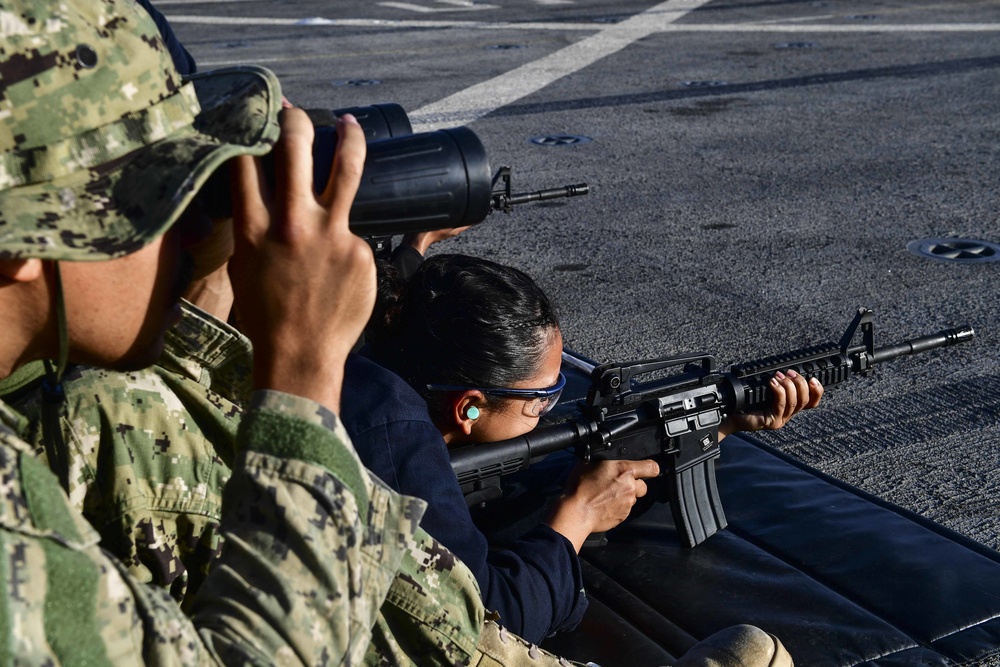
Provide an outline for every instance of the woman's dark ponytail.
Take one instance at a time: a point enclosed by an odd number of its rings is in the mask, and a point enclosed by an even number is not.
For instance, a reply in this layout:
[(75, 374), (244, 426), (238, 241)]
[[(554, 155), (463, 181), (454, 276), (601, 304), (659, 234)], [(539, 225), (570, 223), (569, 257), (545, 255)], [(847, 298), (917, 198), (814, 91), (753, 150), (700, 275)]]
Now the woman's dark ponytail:
[(432, 416), (444, 399), (439, 392), (428, 392), (426, 384), (484, 387), (509, 387), (534, 375), (558, 322), (549, 300), (529, 276), (519, 270), (482, 259), (461, 255), (435, 255), (425, 261), (405, 284), (389, 265), (379, 266), (379, 297), (367, 336), (375, 359), (401, 376), (428, 401)]

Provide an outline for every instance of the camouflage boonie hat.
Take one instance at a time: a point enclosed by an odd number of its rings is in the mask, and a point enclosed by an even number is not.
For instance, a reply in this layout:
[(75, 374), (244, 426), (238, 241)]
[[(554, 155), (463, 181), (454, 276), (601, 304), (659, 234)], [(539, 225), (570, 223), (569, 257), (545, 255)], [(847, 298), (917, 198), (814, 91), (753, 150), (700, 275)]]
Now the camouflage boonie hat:
[(83, 261), (108, 259), (125, 255), (147, 245), (172, 225), (215, 169), (234, 155), (267, 153), (277, 138), (281, 95), (277, 79), (265, 68), (243, 67), (218, 70), (181, 80), (153, 20), (138, 3), (131, 0), (0, 0), (0, 257)]

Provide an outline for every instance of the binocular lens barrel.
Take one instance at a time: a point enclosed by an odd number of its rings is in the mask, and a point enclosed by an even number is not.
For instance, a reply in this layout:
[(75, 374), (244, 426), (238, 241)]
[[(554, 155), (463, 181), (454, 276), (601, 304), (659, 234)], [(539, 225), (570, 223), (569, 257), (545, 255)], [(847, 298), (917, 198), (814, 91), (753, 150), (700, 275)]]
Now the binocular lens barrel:
[[(361, 184), (350, 213), (351, 231), (361, 236), (386, 236), (475, 224), (485, 219), (491, 211), (492, 177), (485, 149), (477, 136), (469, 128), (460, 127), (371, 142), (367, 144), (367, 156)], [(318, 192), (325, 187), (329, 175), (336, 138), (334, 128), (318, 128), (313, 147), (314, 163), (314, 186)]]
[[(308, 113), (317, 126), (313, 145), (314, 189), (321, 193), (328, 181), (337, 139), (334, 124), (338, 115), (350, 113), (356, 117), (364, 130), (367, 142), (367, 156), (361, 183), (349, 216), (351, 231), (363, 237), (383, 237), (429, 230), (460, 227), (482, 222), (491, 211), (492, 175), (484, 147), (475, 133), (464, 127), (415, 134), (404, 110), (397, 103), (340, 109), (332, 112), (312, 110)], [(211, 218), (231, 217), (228, 169), (219, 168), (204, 187), (200, 196)], [(263, 159), (265, 174), (270, 183), (274, 184), (274, 157), (269, 153)]]
[(402, 106), (394, 103), (385, 103), (372, 105), (346, 108), (334, 110), (320, 109), (305, 109), (315, 127), (334, 126), (338, 118), (345, 114), (350, 114), (355, 117), (365, 133), (366, 141), (370, 142), (412, 134), (413, 130), (409, 118)]

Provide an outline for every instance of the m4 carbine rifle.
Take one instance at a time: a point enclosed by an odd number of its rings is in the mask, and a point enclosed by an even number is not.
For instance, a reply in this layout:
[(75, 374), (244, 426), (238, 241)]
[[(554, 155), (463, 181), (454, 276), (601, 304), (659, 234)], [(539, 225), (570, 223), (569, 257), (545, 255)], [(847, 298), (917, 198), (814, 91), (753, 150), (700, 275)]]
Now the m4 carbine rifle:
[[(545, 427), (506, 441), (456, 448), (451, 451), (452, 466), (470, 506), (501, 496), (500, 476), (528, 467), (532, 461), (571, 446), (584, 462), (618, 459), (635, 460), (652, 458), (658, 461), (680, 541), (687, 547), (694, 547), (727, 525), (716, 483), (715, 462), (719, 456), (718, 429), (725, 417), (770, 408), (773, 396), (768, 384), (776, 372), (792, 369), (807, 379), (816, 378), (828, 389), (856, 375), (870, 376), (877, 363), (970, 340), (976, 335), (971, 327), (960, 327), (878, 348), (874, 344), (872, 311), (863, 308), (859, 310), (839, 343), (822, 344), (730, 367), (727, 371), (717, 369), (715, 357), (707, 354), (684, 355), (624, 364), (605, 364), (593, 368), (587, 398), (578, 402), (579, 418)], [(646, 382), (637, 382), (636, 376), (682, 366), (680, 374)], [(859, 331), (862, 341), (854, 343)]]

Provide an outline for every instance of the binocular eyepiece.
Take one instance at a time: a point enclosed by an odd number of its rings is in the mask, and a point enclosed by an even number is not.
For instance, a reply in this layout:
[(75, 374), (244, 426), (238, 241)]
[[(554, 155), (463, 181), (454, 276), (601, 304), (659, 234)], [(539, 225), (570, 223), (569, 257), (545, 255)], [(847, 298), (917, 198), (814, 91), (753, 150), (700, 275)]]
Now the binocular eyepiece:
[[(349, 113), (357, 118), (367, 138), (367, 154), (362, 180), (349, 215), (350, 228), (358, 236), (374, 238), (472, 225), (482, 221), (494, 210), (510, 211), (512, 205), (553, 198), (587, 194), (589, 187), (583, 184), (525, 194), (511, 194), (510, 167), (502, 167), (493, 177), (483, 143), (471, 129), (460, 127), (415, 134), (404, 110), (397, 103), (331, 110), (313, 110), (308, 112), (316, 127), (313, 149), (314, 189), (318, 192), (324, 189), (328, 180), (337, 139), (334, 124), (338, 116)], [(219, 169), (203, 190), (203, 198), (211, 218), (231, 217), (227, 170)], [(273, 184), (274, 159), (270, 154), (264, 158), (265, 174)], [(500, 182), (503, 190), (494, 191)]]

